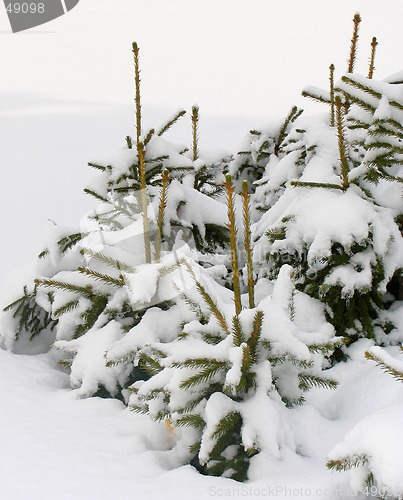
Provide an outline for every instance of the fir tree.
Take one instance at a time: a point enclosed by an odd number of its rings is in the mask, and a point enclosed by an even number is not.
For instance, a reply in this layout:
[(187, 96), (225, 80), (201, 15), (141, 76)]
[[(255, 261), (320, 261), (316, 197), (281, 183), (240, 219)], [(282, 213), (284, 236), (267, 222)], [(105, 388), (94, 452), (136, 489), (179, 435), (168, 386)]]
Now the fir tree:
[[(262, 301), (256, 307), (248, 308), (240, 294), (238, 271), (232, 273), (233, 292), (217, 284), (189, 260), (184, 264), (195, 283), (195, 290), (190, 289), (184, 294), (184, 298), (198, 318), (185, 325), (178, 339), (168, 344), (157, 344), (150, 381), (135, 383), (132, 388), (131, 407), (136, 411), (148, 414), (155, 420), (168, 420), (181, 436), (177, 445), (181, 449), (189, 445), (188, 460), (205, 474), (229, 477), (241, 481), (246, 479), (251, 458), (261, 452), (277, 456), (284, 443), (275, 438), (280, 420), (286, 417), (286, 408), (304, 402), (304, 393), (312, 387), (335, 387), (336, 383), (322, 375), (320, 358), (315, 354), (321, 346), (307, 345), (297, 339), (296, 333), (298, 329), (292, 318), (295, 313), (294, 290), (291, 280), (291, 268), (286, 266), (282, 269), (272, 297)], [(237, 268), (238, 254), (236, 240), (234, 187), (228, 176), (226, 183), (232, 261)], [(321, 347), (329, 354), (333, 351), (335, 343), (333, 338), (323, 334)], [(254, 305), (254, 282), (249, 278), (247, 300), (249, 305)], [(251, 243), (248, 231), (244, 231), (247, 256), (247, 262), (251, 262)], [(264, 424), (256, 415), (265, 412)], [(248, 223), (247, 212), (243, 222)]]

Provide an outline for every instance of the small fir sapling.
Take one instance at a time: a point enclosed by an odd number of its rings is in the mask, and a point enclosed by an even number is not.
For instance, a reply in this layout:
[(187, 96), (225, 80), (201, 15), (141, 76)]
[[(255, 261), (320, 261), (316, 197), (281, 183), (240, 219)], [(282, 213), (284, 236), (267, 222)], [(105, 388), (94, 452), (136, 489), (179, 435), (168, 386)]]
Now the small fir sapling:
[(290, 431), (281, 430), (287, 420), (287, 408), (304, 402), (304, 393), (311, 387), (335, 387), (336, 383), (323, 375), (321, 351), (331, 355), (337, 341), (332, 335), (333, 329), (323, 320), (316, 333), (304, 334), (293, 320), (301, 296), (295, 299), (290, 266), (284, 266), (275, 285), (272, 297), (266, 297), (255, 305), (254, 281), (253, 277), (250, 234), (246, 229), (251, 225), (248, 213), (249, 198), (246, 185), (243, 192), (245, 252), (249, 254), (247, 258), (248, 289), (245, 295), (241, 294), (239, 260), (236, 238), (234, 187), (228, 175), (226, 185), (232, 264), (234, 268), (232, 291), (222, 287), (193, 262), (186, 259), (184, 265), (195, 284), (195, 290), (190, 289), (183, 295), (187, 303), (196, 314), (196, 319), (183, 325), (182, 333), (177, 340), (167, 344), (154, 344), (153, 369), (150, 380), (133, 384), (130, 406), (136, 411), (148, 414), (153, 420), (167, 420), (178, 439), (174, 452), (206, 474), (228, 477), (241, 481), (246, 480), (252, 457), (259, 455), (280, 457), (284, 447), (293, 447)]
[[(386, 101), (382, 102), (382, 93), (375, 89), (380, 88), (390, 96), (395, 95), (392, 84), (384, 84), (353, 75), (347, 75), (334, 87), (334, 66), (330, 65), (330, 93), (307, 89), (302, 94), (330, 105), (330, 127), (336, 126), (338, 166), (333, 165), (333, 172), (326, 166), (331, 158), (332, 146), (330, 142), (316, 150), (314, 160), (306, 166), (300, 178), (292, 181), (276, 205), (263, 216), (262, 229), (271, 223), (268, 233), (269, 245), (261, 242), (261, 256), (268, 259), (268, 275), (273, 279), (283, 263), (290, 263), (297, 271), (297, 288), (326, 303), (328, 319), (335, 327), (339, 335), (346, 335), (351, 342), (362, 336), (374, 338), (381, 343), (388, 342), (386, 335), (393, 327), (382, 312), (390, 306), (386, 293), (401, 274), (402, 262), (402, 238), (394, 218), (401, 212), (401, 194), (400, 179), (396, 174), (401, 171), (401, 139), (399, 131), (403, 123), (399, 114), (401, 105), (396, 99), (392, 100), (393, 117), (385, 111)], [(396, 201), (394, 205), (389, 201), (385, 207), (385, 198), (369, 185), (369, 181), (380, 183), (381, 177), (394, 183), (391, 187)], [(347, 71), (353, 71), (356, 57), (360, 16), (356, 14)], [(326, 226), (315, 225), (314, 203), (329, 217)], [(376, 40), (373, 40), (370, 62), (370, 72), (373, 77)], [(340, 213), (348, 216), (340, 223)], [(354, 214), (360, 213), (363, 209), (362, 216), (355, 219)], [(357, 129), (363, 136), (357, 140)], [(292, 192), (292, 187), (305, 189)], [(358, 114), (358, 106), (365, 111)], [(314, 169), (318, 160), (322, 164)], [(353, 116), (361, 116), (361, 122)], [(379, 130), (383, 137), (379, 140)], [(323, 194), (314, 190), (323, 190)]]
[(128, 136), (126, 140), (127, 150), (118, 153), (117, 161), (103, 165), (101, 161), (89, 164), (99, 172), (100, 179), (85, 191), (97, 199), (98, 203), (94, 210), (82, 220), (81, 232), (65, 235), (41, 253), (39, 272), (43, 277), (37, 279), (32, 289), (26, 288), (23, 297), (6, 308), (5, 315), (14, 315), (9, 330), (9, 347), (21, 333), (32, 337), (50, 329), (54, 329), (55, 347), (65, 352), (67, 357), (60, 363), (71, 370), (72, 385), (78, 388), (81, 396), (96, 394), (120, 397), (124, 387), (140, 377), (148, 378), (139, 364), (134, 364), (131, 355), (138, 350), (136, 343), (129, 347), (130, 355), (118, 366), (104, 358), (104, 354), (144, 320), (145, 325), (152, 317), (166, 326), (168, 316), (176, 318), (165, 333), (155, 333), (156, 339), (168, 341), (175, 337), (180, 325), (188, 316), (175, 311), (177, 291), (171, 289), (169, 271), (174, 272), (182, 253), (192, 254), (191, 246), (195, 244), (199, 251), (195, 258), (205, 259), (214, 266), (214, 252), (218, 248), (225, 249), (228, 239), (225, 204), (215, 199), (220, 181), (219, 162), (211, 168), (199, 158), (194, 161), (183, 149), (165, 140), (163, 136), (186, 112), (180, 111), (156, 132), (152, 130), (142, 137), (139, 59), (139, 48), (133, 43), (135, 68), (136, 141)]

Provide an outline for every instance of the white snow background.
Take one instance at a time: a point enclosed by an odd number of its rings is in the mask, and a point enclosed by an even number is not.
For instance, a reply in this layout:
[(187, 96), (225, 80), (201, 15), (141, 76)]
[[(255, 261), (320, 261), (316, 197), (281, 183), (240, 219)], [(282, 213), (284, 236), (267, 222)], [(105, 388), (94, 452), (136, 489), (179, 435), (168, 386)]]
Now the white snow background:
[[(26, 32), (12, 35), (4, 8), (0, 5), (0, 162), (2, 173), (0, 204), (1, 213), (0, 294), (4, 306), (8, 297), (27, 277), (25, 269), (41, 250), (50, 220), (74, 226), (93, 202), (80, 191), (92, 174), (85, 163), (115, 149), (134, 128), (132, 41), (137, 41), (141, 49), (143, 111), (145, 126), (158, 125), (179, 108), (188, 108), (197, 101), (201, 113), (200, 144), (202, 148), (222, 148), (234, 152), (246, 132), (272, 117), (283, 117), (294, 103), (316, 113), (324, 110), (299, 96), (305, 85), (327, 86), (328, 67), (333, 61), (340, 73), (345, 70), (354, 13), (360, 11), (362, 20), (357, 71), (366, 73), (371, 37), (378, 36), (377, 79), (401, 70), (403, 3), (399, 0), (326, 1), (220, 0), (82, 0), (70, 13), (52, 22)], [(56, 499), (109, 500), (141, 499), (206, 499), (214, 497), (348, 498), (347, 476), (328, 472), (324, 466), (326, 455), (366, 414), (403, 401), (401, 386), (363, 358), (365, 343), (357, 346), (357, 362), (348, 374), (338, 370), (341, 386), (337, 393), (316, 395), (318, 409), (308, 406), (300, 409), (301, 433), (306, 438), (306, 454), (312, 458), (291, 457), (284, 463), (270, 463), (260, 479), (244, 485), (228, 480), (201, 476), (189, 466), (171, 471), (157, 452), (163, 430), (127, 410), (119, 402), (99, 399), (78, 400), (68, 388), (68, 376), (58, 371), (51, 356), (15, 356), (0, 350), (0, 500)], [(182, 143), (191, 130), (186, 118), (176, 132)], [(368, 437), (377, 415), (362, 425), (361, 434)], [(150, 443), (143, 436), (152, 436)]]

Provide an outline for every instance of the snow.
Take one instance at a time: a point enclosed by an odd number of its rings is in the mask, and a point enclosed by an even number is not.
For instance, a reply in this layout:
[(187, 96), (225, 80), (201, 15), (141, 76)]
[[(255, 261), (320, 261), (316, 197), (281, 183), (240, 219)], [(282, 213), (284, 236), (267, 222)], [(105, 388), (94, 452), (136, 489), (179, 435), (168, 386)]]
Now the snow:
[[(364, 359), (363, 352), (368, 346), (362, 345), (355, 361), (340, 365), (337, 370), (344, 380), (338, 393), (319, 392), (314, 397), (318, 407), (306, 406), (294, 409), (295, 425), (289, 424), (293, 427), (295, 443), (300, 455), (285, 452), (280, 463), (258, 455), (254, 460), (252, 481), (243, 485), (227, 479), (201, 476), (190, 465), (175, 469), (167, 450), (169, 434), (165, 425), (152, 423), (148, 418), (131, 413), (120, 401), (95, 398), (83, 400), (77, 398), (77, 393), (69, 389), (68, 376), (56, 368), (54, 355), (17, 356), (0, 350), (1, 368), (5, 376), (1, 377), (2, 410), (0, 420), (2, 495), (18, 500), (51, 500), (56, 495), (63, 500), (116, 499), (128, 500), (134, 497), (151, 499), (160, 496), (169, 500), (193, 498), (203, 500), (226, 490), (234, 495), (254, 496), (277, 492), (276, 498), (284, 499), (292, 497), (292, 491), (312, 490), (318, 498), (334, 500), (354, 496), (349, 484), (349, 473), (332, 473), (324, 468), (324, 461), (331, 450), (361, 418), (366, 419), (359, 433), (368, 453), (376, 446), (377, 451), (393, 451), (397, 460), (402, 449), (396, 433), (391, 436), (386, 425), (382, 437), (394, 438), (390, 446), (374, 440), (373, 425), (379, 425), (379, 418), (387, 418), (391, 425), (400, 425), (403, 395), (401, 385)], [(333, 413), (330, 421), (322, 415), (331, 408), (338, 411), (338, 419)], [(378, 410), (379, 414), (369, 418), (367, 413)], [(396, 475), (397, 471), (393, 466), (389, 472)], [(402, 479), (398, 474), (396, 485)], [(258, 406), (254, 411), (261, 412)]]
[[(255, 115), (280, 115), (287, 112), (291, 96), (297, 103), (301, 89), (308, 81), (326, 83), (330, 55), (339, 67), (343, 66), (350, 33), (351, 3), (346, 0), (324, 7), (320, 0), (310, 0), (290, 7), (289, 2), (274, 6), (262, 0), (252, 2), (207, 0), (200, 6), (179, 0), (142, 2), (121, 0), (116, 4), (102, 0), (83, 0), (70, 14), (38, 30), (16, 36), (2, 32), (1, 54), (4, 67), (1, 85), (2, 164), (9, 175), (0, 200), (4, 214), (0, 230), (3, 242), (0, 264), (5, 301), (10, 302), (30, 276), (37, 276), (33, 268), (15, 269), (43, 249), (43, 233), (52, 223), (49, 217), (69, 226), (94, 204), (77, 193), (93, 174), (82, 166), (89, 160), (116, 158), (116, 147), (133, 128), (132, 87), (130, 44), (134, 37), (140, 42), (144, 83), (144, 113), (147, 126), (162, 122), (173, 112), (166, 107), (189, 105), (196, 96), (201, 107), (201, 144), (231, 149), (245, 131), (257, 125)], [(99, 363), (104, 352), (114, 345), (108, 354), (110, 361), (132, 354), (132, 346), (146, 338), (164, 342), (176, 337), (183, 311), (149, 309), (140, 327), (123, 337), (114, 322), (76, 341), (68, 342), (69, 316), (65, 315), (56, 346), (70, 350), (79, 346), (73, 365), (71, 391), (69, 377), (55, 365), (62, 354), (13, 355), (0, 349), (0, 388), (1, 496), (15, 500), (42, 499), (122, 500), (135, 498), (204, 499), (216, 496), (254, 496), (338, 498), (351, 496), (349, 474), (331, 474), (324, 466), (327, 457), (358, 451), (378, 457), (370, 463), (380, 480), (402, 493), (401, 468), (403, 443), (399, 436), (403, 407), (402, 387), (363, 357), (366, 349), (377, 352), (367, 340), (350, 349), (351, 360), (328, 371), (341, 384), (336, 394), (314, 389), (307, 397), (309, 405), (293, 409), (289, 422), (278, 421), (278, 402), (256, 398), (242, 411), (258, 418), (259, 429), (244, 427), (243, 438), (252, 446), (261, 428), (272, 422), (264, 447), (280, 457), (275, 442), (287, 443), (278, 462), (264, 452), (253, 458), (251, 481), (244, 486), (224, 478), (203, 477), (171, 451), (172, 435), (166, 425), (152, 423), (148, 418), (131, 413), (120, 401), (97, 398), (80, 399), (103, 384), (113, 391), (114, 381), (125, 374)], [(394, 0), (382, 11), (374, 0), (356, 2), (365, 22), (360, 36), (369, 41), (376, 26), (382, 36), (377, 67), (382, 75), (396, 70), (394, 51), (401, 33), (402, 6)], [(353, 237), (343, 233), (343, 222), (368, 221), (372, 215), (364, 201), (354, 201), (355, 213), (347, 212), (339, 201), (354, 194), (336, 192), (326, 209), (331, 224), (324, 226), (320, 219), (300, 220), (314, 244), (310, 258), (325, 255), (332, 236), (343, 234), (347, 246)], [(318, 303), (296, 294), (295, 340), (290, 341), (296, 355), (309, 358), (303, 342), (330, 339), (333, 333)], [(291, 290), (285, 286), (274, 290), (273, 305), (268, 304), (270, 337), (291, 338), (289, 320), (274, 306), (285, 303)], [(183, 218), (194, 222), (203, 234), (203, 223), (227, 220), (223, 206), (210, 200), (211, 221), (201, 220), (196, 196), (183, 210)], [(332, 165), (313, 161), (302, 178), (334, 182)], [(346, 291), (369, 283), (369, 252), (364, 252), (355, 258), (363, 269)], [(285, 162), (270, 165), (277, 186), (293, 178), (296, 174)], [(108, 245), (132, 241), (142, 230), (135, 232), (135, 225), (109, 235)], [(384, 252), (390, 235), (380, 213), (375, 251)], [(55, 246), (39, 271), (41, 275), (55, 274), (60, 266)], [(234, 384), (239, 376), (240, 348), (232, 348), (233, 371), (227, 375), (227, 382)], [(387, 185), (380, 185), (384, 198), (398, 208), (402, 200)], [(115, 175), (130, 162), (132, 153), (120, 148)], [(396, 116), (383, 98), (376, 117)], [(324, 205), (319, 191), (310, 198), (306, 210)], [(155, 286), (131, 297), (135, 303), (148, 300)], [(271, 292), (272, 284), (260, 282), (259, 302)], [(76, 268), (76, 254), (63, 260), (63, 270)], [(63, 304), (71, 293), (58, 291), (53, 308)], [(352, 236), (366, 238), (366, 226), (357, 224)], [(178, 130), (190, 135), (188, 117), (183, 118)], [(8, 30), (4, 9), (0, 9), (0, 27)], [(402, 312), (396, 309), (396, 323), (403, 329)], [(217, 419), (213, 399), (206, 408)], [(346, 282), (338, 270), (330, 279)], [(224, 311), (231, 311), (232, 304), (223, 297)], [(203, 159), (222, 157), (215, 152), (207, 152)], [(352, 487), (362, 478), (353, 470)], [(133, 286), (142, 278), (141, 273), (133, 276)], [(121, 256), (132, 255), (123, 245)], [(360, 64), (366, 64), (367, 54), (362, 53)], [(276, 435), (284, 425), (287, 435)], [(390, 88), (381, 82), (379, 91)], [(400, 72), (386, 81), (402, 77)], [(293, 200), (291, 195), (279, 209)], [(136, 254), (128, 262), (136, 264)]]
[(403, 480), (401, 466), (403, 459), (403, 441), (400, 431), (403, 414), (403, 404), (395, 404), (373, 413), (360, 421), (346, 436), (344, 441), (331, 450), (328, 456), (329, 460), (363, 455), (368, 457), (368, 464), (356, 468), (350, 472), (352, 487), (364, 490), (366, 476), (371, 471), (377, 479), (377, 484), (376, 488), (379, 492), (384, 491), (390, 496), (399, 497), (403, 496)]
[(73, 354), (74, 358), (72, 362), (70, 379), (73, 388), (78, 388), (77, 394), (81, 397), (86, 397), (96, 393), (101, 386), (105, 387), (110, 394), (116, 394), (118, 389), (117, 382), (121, 385), (125, 382), (126, 376), (121, 367), (106, 367), (104, 356), (108, 349), (117, 341), (124, 337), (119, 323), (113, 321), (99, 329), (95, 329), (83, 337), (69, 342), (61, 340), (55, 342), (54, 347), (64, 352)]

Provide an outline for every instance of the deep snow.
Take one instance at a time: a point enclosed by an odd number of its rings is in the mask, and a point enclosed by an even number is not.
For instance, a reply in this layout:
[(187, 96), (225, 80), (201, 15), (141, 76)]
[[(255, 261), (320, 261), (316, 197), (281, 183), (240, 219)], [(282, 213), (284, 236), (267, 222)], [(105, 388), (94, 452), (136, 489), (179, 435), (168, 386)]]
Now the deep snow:
[[(294, 102), (312, 110), (314, 105), (299, 99), (299, 91), (307, 84), (326, 85), (329, 62), (344, 68), (354, 8), (363, 16), (361, 39), (367, 43), (375, 33), (380, 40), (377, 75), (384, 76), (399, 69), (395, 64), (396, 47), (403, 37), (400, 27), (403, 9), (400, 1), (387, 0), (382, 7), (374, 0), (351, 2), (344, 0), (331, 6), (317, 0), (295, 4), (258, 0), (251, 2), (206, 0), (200, 5), (188, 1), (136, 0), (83, 0), (71, 13), (29, 33), (10, 35), (4, 11), (0, 7), (0, 54), (3, 66), (0, 93), (1, 166), (7, 177), (2, 184), (0, 233), (3, 241), (0, 260), (2, 303), (29, 277), (30, 270), (21, 270), (42, 248), (43, 236), (51, 218), (62, 224), (75, 224), (93, 202), (79, 193), (92, 173), (84, 167), (87, 161), (111, 152), (133, 130), (134, 110), (130, 105), (133, 93), (130, 43), (135, 38), (141, 46), (145, 124), (156, 124), (177, 109), (197, 101), (202, 111), (201, 144), (228, 149), (236, 148), (243, 134), (263, 121), (263, 116), (282, 116)], [(199, 476), (190, 466), (173, 469), (162, 449), (169, 446), (171, 437), (165, 425), (151, 424), (147, 418), (130, 413), (120, 402), (96, 398), (81, 400), (69, 387), (68, 376), (56, 368), (55, 355), (19, 356), (0, 351), (0, 498), (16, 500), (86, 499), (206, 499), (212, 497), (349, 498), (347, 474), (330, 473), (324, 466), (327, 455), (364, 416), (403, 402), (402, 386), (364, 359), (365, 344), (356, 347), (356, 364), (339, 365), (333, 372), (342, 384), (336, 393), (325, 391), (314, 394), (316, 405), (295, 409), (300, 426), (301, 456), (290, 456), (283, 462), (266, 463), (259, 478), (243, 486), (230, 480)], [(363, 447), (367, 446), (369, 426), (360, 428)], [(366, 67), (367, 57), (362, 45), (359, 65)]]
[[(338, 391), (315, 390), (308, 398), (316, 401), (317, 408), (307, 405), (293, 410), (293, 418), (298, 419), (299, 429), (296, 438), (300, 443), (299, 456), (291, 453), (281, 461), (266, 462), (259, 469), (259, 477), (244, 485), (228, 479), (200, 476), (190, 465), (171, 470), (170, 455), (163, 450), (170, 446), (172, 437), (164, 423), (154, 425), (148, 418), (132, 413), (119, 401), (96, 398), (79, 399), (76, 392), (69, 389), (68, 375), (56, 368), (56, 354), (35, 356), (15, 355), (0, 350), (0, 392), (1, 396), (0, 433), (1, 450), (0, 459), (0, 498), (18, 500), (50, 500), (57, 498), (64, 500), (127, 500), (136, 498), (178, 500), (230, 497), (309, 498), (334, 499), (363, 498), (349, 490), (347, 473), (340, 474), (327, 471), (324, 465), (326, 454), (364, 417), (371, 412), (390, 413), (396, 410), (396, 404), (403, 404), (403, 387), (364, 358), (363, 353), (368, 346), (368, 341), (363, 341), (355, 347), (353, 357), (356, 363), (340, 364), (331, 373), (341, 382)], [(359, 437), (363, 449), (382, 448), (382, 443), (373, 442), (370, 426), (377, 423), (376, 416), (361, 425)], [(398, 453), (402, 443), (395, 437), (394, 442), (389, 442), (387, 451)], [(399, 478), (400, 471), (392, 464), (388, 464), (388, 473)], [(390, 351), (398, 356), (396, 347)]]

